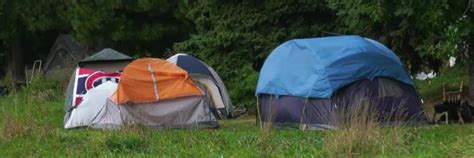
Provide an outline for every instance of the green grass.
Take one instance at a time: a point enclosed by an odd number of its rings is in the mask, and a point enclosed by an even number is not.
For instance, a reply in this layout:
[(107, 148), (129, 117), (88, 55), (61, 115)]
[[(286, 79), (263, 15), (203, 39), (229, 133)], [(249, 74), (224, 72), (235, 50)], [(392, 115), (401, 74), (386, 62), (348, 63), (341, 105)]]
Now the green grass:
[[(311, 157), (344, 156), (345, 151), (335, 151), (327, 146), (345, 146), (348, 142), (341, 139), (343, 130), (339, 131), (304, 131), (289, 128), (266, 130), (262, 130), (256, 126), (255, 116), (248, 116), (235, 120), (220, 121), (220, 129), (164, 129), (160, 130), (143, 127), (129, 127), (124, 129), (107, 131), (90, 129), (63, 130), (63, 98), (61, 84), (53, 82), (46, 85), (33, 83), (31, 87), (15, 94), (0, 98), (0, 157), (84, 157), (97, 156), (110, 157), (114, 156), (153, 157), (171, 156), (186, 157), (258, 157), (262, 156), (279, 157)], [(391, 128), (378, 128), (371, 132), (367, 139), (360, 139), (357, 145), (353, 146), (350, 155), (360, 157), (468, 157), (474, 155), (474, 125), (459, 125), (455, 124), (415, 127)], [(330, 145), (333, 140), (343, 140)]]

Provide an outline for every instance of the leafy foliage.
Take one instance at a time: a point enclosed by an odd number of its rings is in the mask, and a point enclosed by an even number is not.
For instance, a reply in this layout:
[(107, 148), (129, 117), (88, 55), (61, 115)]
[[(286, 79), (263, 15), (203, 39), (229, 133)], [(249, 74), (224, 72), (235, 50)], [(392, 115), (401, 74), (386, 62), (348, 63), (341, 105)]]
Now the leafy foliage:
[[(8, 70), (10, 62), (22, 59), (28, 64), (37, 59), (44, 59), (56, 36), (60, 33), (72, 33), (80, 40), (93, 47), (112, 47), (136, 57), (150, 56), (161, 57), (175, 52), (171, 47), (179, 51), (187, 52), (203, 60), (215, 68), (225, 81), (231, 92), (232, 99), (242, 106), (248, 106), (254, 103), (252, 88), (256, 83), (257, 73), (271, 50), (284, 41), (294, 38), (316, 37), (339, 34), (358, 34), (376, 39), (387, 45), (397, 53), (413, 73), (421, 70), (426, 66), (436, 70), (442, 65), (442, 60), (450, 56), (455, 56), (462, 61), (471, 61), (473, 55), (474, 35), (474, 4), (473, 0), (438, 0), (434, 1), (424, 0), (310, 0), (292, 1), (270, 0), (257, 1), (253, 0), (229, 0), (225, 1), (213, 0), (138, 0), (134, 1), (122, 0), (94, 0), (90, 1), (78, 0), (67, 1), (63, 0), (36, 1), (32, 2), (24, 0), (0, 0), (0, 59), (8, 58), (7, 62), (1, 62), (0, 66)], [(16, 46), (25, 55), (10, 57), (15, 54), (12, 48)], [(18, 67), (17, 73), (23, 73), (23, 69)], [(24, 62), (18, 62), (17, 66), (23, 66)]]
[(103, 1), (84, 1), (76, 0), (70, 2), (68, 10), (68, 16), (74, 32), (79, 39), (91, 45), (95, 45), (114, 46), (127, 51), (136, 53), (140, 52), (145, 54), (150, 52), (157, 56), (162, 56), (166, 48), (170, 48), (173, 42), (181, 40), (187, 37), (187, 33), (191, 30), (190, 25), (186, 20), (181, 19), (180, 14), (177, 13), (178, 1), (172, 0), (149, 0), (127, 1), (123, 0)]
[[(57, 34), (68, 27), (69, 25), (65, 22), (64, 17), (66, 6), (62, 0), (38, 1), (33, 2), (24, 0), (0, 0), (0, 17), (1, 21), (0, 28), (0, 59), (4, 61), (0, 63), (0, 66), (3, 67), (4, 71), (2, 75), (8, 71), (9, 75), (15, 79), (21, 79), (24, 72), (23, 68), (24, 64), (24, 59), (28, 64), (40, 57), (48, 50), (54, 39), (50, 38), (51, 34)], [(46, 45), (48, 47), (44, 49)]]
[[(196, 33), (191, 35), (190, 39), (176, 44), (175, 46), (178, 51), (188, 52), (202, 59), (207, 63), (214, 67), (224, 79), (230, 88), (228, 89), (235, 89), (236, 92), (231, 94), (232, 98), (241, 103), (247, 100), (254, 100), (253, 94), (245, 90), (242, 92), (237, 92), (244, 85), (255, 85), (256, 79), (252, 74), (243, 78), (242, 73), (247, 74), (250, 70), (245, 67), (249, 66), (258, 71), (266, 58), (273, 48), (282, 42), (292, 38), (299, 38), (321, 36), (324, 32), (332, 27), (332, 22), (335, 16), (326, 6), (324, 1), (280, 1), (276, 0), (264, 1), (242, 0), (219, 1), (217, 0), (196, 0), (198, 1), (185, 0), (181, 9), (185, 16), (195, 23)], [(241, 97), (241, 93), (248, 94), (248, 97)]]
[(327, 0), (330, 8), (334, 9), (337, 13), (339, 22), (341, 27), (336, 28), (342, 32), (360, 34), (378, 39), (389, 46), (405, 60), (409, 68), (414, 72), (420, 70), (422, 64), (427, 65), (432, 65), (435, 69), (441, 65), (436, 60), (446, 59), (450, 55), (460, 54), (457, 45), (461, 44), (464, 38), (468, 34), (466, 17), (467, 13), (472, 13), (471, 3), (467, 1), (450, 1), (446, 0), (432, 1), (422, 1), (402, 0), (398, 1), (382, 0), (369, 0), (365, 1), (359, 0), (351, 0), (347, 1), (339, 0)]
[(240, 71), (239, 75), (234, 78), (233, 79), (231, 83), (232, 83), (232, 89), (230, 89), (229, 93), (231, 94), (231, 98), (233, 101), (237, 101), (239, 107), (243, 107), (250, 108), (256, 105), (256, 100), (254, 96), (255, 94), (255, 87), (257, 86), (258, 74), (257, 72), (252, 69), (250, 65), (244, 65), (244, 66)]
[(0, 39), (7, 41), (18, 34), (26, 32), (38, 32), (65, 27), (67, 24), (63, 21), (64, 11), (66, 7), (62, 0), (58, 0), (38, 1), (33, 2), (26, 0), (0, 0), (0, 17), (2, 20), (2, 25), (0, 25)]

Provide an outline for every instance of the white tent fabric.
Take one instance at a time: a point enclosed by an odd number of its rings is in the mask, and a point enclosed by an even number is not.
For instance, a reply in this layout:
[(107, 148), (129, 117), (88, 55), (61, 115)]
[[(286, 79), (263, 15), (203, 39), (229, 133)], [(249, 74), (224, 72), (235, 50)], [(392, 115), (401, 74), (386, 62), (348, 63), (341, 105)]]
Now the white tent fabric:
[(191, 77), (193, 81), (203, 85), (205, 89), (210, 96), (213, 104), (217, 109), (225, 108), (225, 107), (222, 96), (221, 95), (219, 89), (216, 85), (212, 79), (206, 76), (200, 75), (191, 75)]
[(123, 121), (121, 113), (121, 109), (119, 105), (114, 104), (110, 99), (111, 98), (107, 98), (107, 100), (105, 104), (100, 112), (95, 119), (91, 122), (90, 127), (94, 128), (107, 129), (115, 129), (119, 128), (123, 125)]
[(113, 82), (106, 82), (97, 87), (92, 89), (84, 96), (84, 100), (73, 110), (69, 119), (63, 127), (67, 129), (81, 127), (86, 127), (90, 126), (92, 122), (101, 112), (104, 108), (106, 104), (107, 98), (113, 94), (117, 88), (117, 84)]
[(228, 111), (231, 112), (234, 110), (233, 107), (233, 105), (230, 99), (230, 97), (228, 91), (225, 86), (225, 85), (220, 77), (217, 73), (212, 67), (208, 67), (210, 71), (216, 79), (217, 85), (219, 87), (221, 94), (223, 100), (225, 104)]

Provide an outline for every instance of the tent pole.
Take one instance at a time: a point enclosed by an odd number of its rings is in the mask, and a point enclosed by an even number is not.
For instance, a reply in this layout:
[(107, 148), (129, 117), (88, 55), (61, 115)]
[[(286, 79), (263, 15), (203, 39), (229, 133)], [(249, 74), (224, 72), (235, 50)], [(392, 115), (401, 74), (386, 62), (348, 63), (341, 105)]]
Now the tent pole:
[(304, 117), (306, 109), (306, 106), (308, 102), (308, 98), (306, 96), (303, 106), (302, 113), (300, 117), (300, 129), (304, 131), (306, 129), (305, 125), (306, 126), (303, 122), (304, 121)]
[(261, 127), (259, 128), (264, 128), (262, 126), (262, 122), (260, 112), (259, 102), (259, 98), (260, 97), (256, 96), (257, 104), (257, 108), (256, 106), (257, 110), (257, 117), (258, 117), (256, 121), (257, 121), (257, 124)]

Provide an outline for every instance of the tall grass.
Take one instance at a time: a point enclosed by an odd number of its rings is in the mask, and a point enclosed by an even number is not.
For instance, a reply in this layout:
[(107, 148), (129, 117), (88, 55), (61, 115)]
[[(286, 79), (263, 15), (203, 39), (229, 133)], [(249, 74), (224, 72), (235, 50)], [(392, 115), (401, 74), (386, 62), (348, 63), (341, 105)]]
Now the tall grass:
[(258, 144), (260, 151), (262, 151), (260, 154), (261, 157), (267, 157), (271, 155), (271, 151), (273, 150), (273, 143), (272, 145), (273, 140), (273, 136), (272, 129), (274, 120), (276, 115), (276, 111), (271, 111), (275, 109), (270, 109), (269, 115), (266, 115), (266, 118), (260, 118), (262, 117), (259, 104), (258, 101), (258, 96), (257, 99), (257, 105), (255, 106), (257, 109), (257, 126), (261, 127), (260, 128), (259, 138), (258, 140)]
[(338, 126), (337, 130), (327, 131), (324, 136), (324, 141), (323, 150), (328, 157), (352, 157), (384, 154), (390, 150), (395, 150), (402, 151), (397, 149), (402, 143), (403, 138), (407, 137), (406, 133), (403, 133), (401, 129), (402, 125), (398, 123), (392, 124), (390, 127), (382, 128), (381, 123), (391, 120), (380, 120), (382, 114), (372, 106), (368, 104), (363, 104), (361, 105), (337, 111), (337, 122)]
[(364, 126), (347, 127), (332, 131), (305, 131), (288, 128), (270, 128), (272, 124), (267, 124), (261, 129), (255, 123), (254, 117), (250, 116), (234, 120), (226, 120), (220, 121), (220, 129), (170, 129), (160, 130), (139, 126), (131, 126), (123, 129), (107, 131), (88, 129), (81, 129), (67, 130), (63, 129), (63, 89), (61, 83), (38, 79), (29, 86), (0, 99), (0, 157), (345, 157), (468, 157), (474, 154), (474, 126), (468, 125), (433, 126), (419, 127), (391, 127), (381, 128), (376, 124), (369, 123)]
[[(418, 134), (418, 127), (411, 127), (410, 133), (404, 130), (409, 125), (414, 122), (416, 118), (412, 116), (408, 116), (406, 109), (407, 103), (405, 99), (398, 102), (394, 102), (390, 110), (386, 109), (382, 112), (381, 104), (387, 104), (382, 98), (373, 100), (364, 97), (369, 96), (369, 92), (363, 93), (360, 92), (349, 96), (351, 98), (342, 98), (334, 103), (340, 105), (335, 108), (335, 119), (332, 118), (331, 112), (325, 111), (321, 111), (312, 114), (307, 113), (303, 110), (303, 115), (316, 115), (328, 121), (329, 125), (334, 125), (337, 129), (323, 131), (322, 153), (319, 153), (326, 157), (352, 157), (378, 155), (385, 155), (388, 153), (402, 153), (406, 154), (411, 152), (405, 146), (409, 144), (412, 138)], [(263, 122), (260, 122), (260, 136), (259, 138), (262, 149), (263, 156), (266, 156), (274, 150), (274, 130), (273, 126), (274, 120), (278, 114), (276, 109), (268, 109), (266, 118), (262, 118)], [(306, 124), (302, 118), (301, 127)], [(280, 105), (283, 106), (292, 106), (290, 105)], [(318, 106), (316, 105), (307, 105), (310, 106)], [(266, 107), (272, 108), (271, 105)]]
[(0, 121), (2, 125), (1, 130), (1, 138), (4, 140), (12, 140), (19, 137), (19, 138), (36, 134), (41, 138), (48, 134), (49, 131), (54, 131), (54, 129), (51, 125), (49, 115), (57, 115), (50, 110), (57, 110), (49, 107), (44, 104), (56, 99), (62, 98), (62, 96), (54, 90), (61, 87), (56, 87), (57, 83), (50, 82), (46, 82), (41, 78), (36, 78), (31, 86), (25, 87), (21, 87), (21, 91), (13, 91), (7, 96), (0, 99), (0, 107), (1, 119)]

